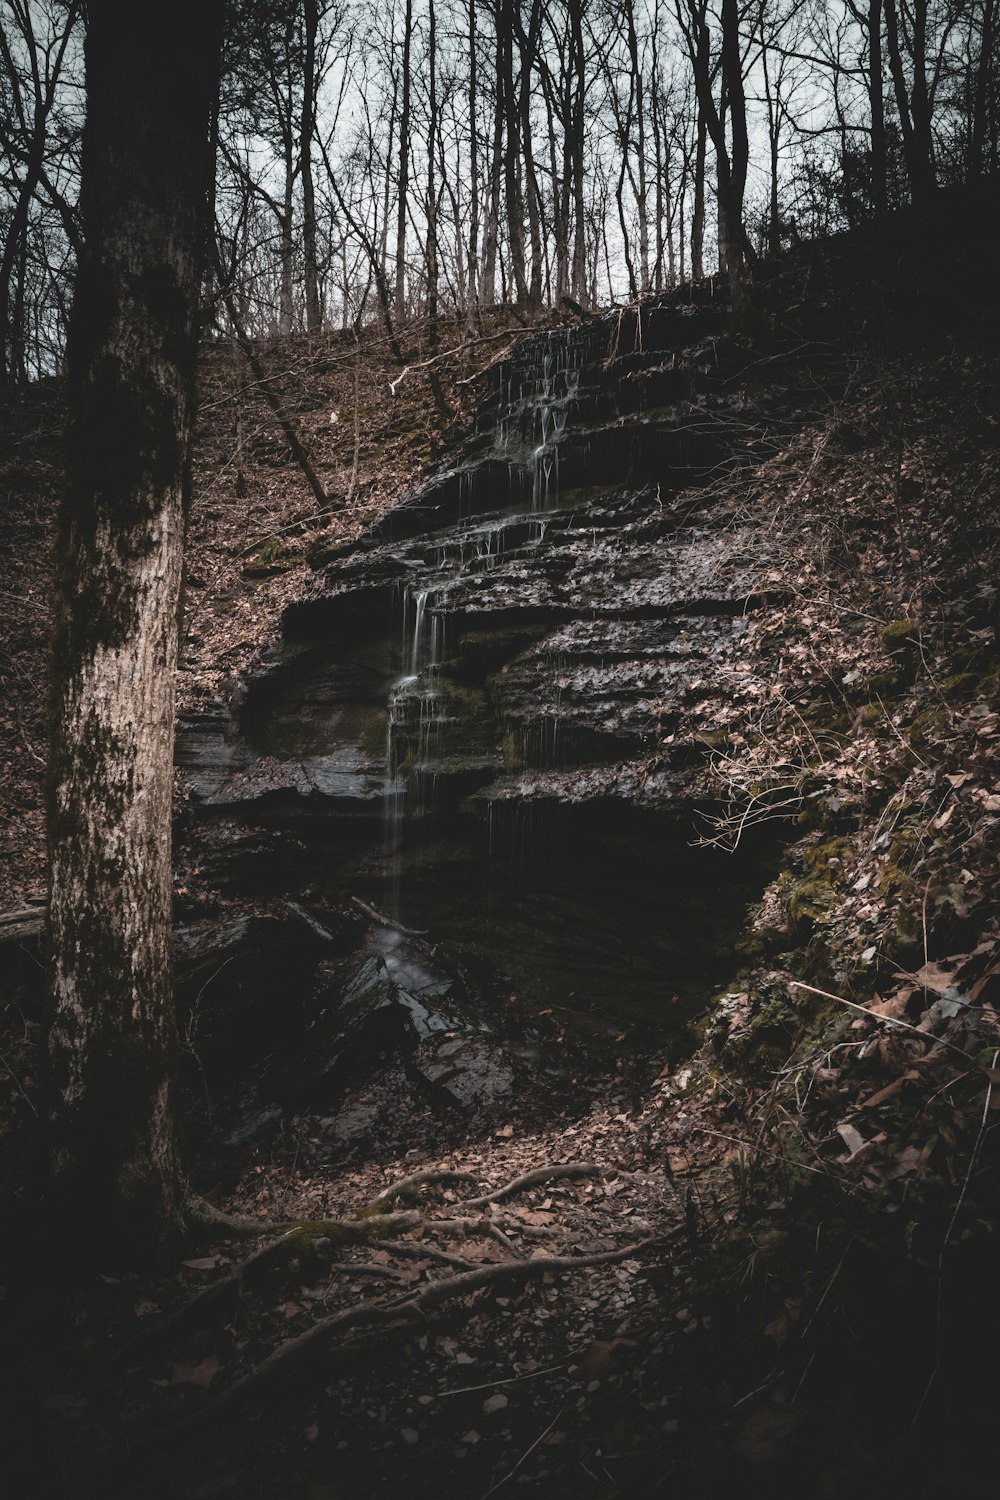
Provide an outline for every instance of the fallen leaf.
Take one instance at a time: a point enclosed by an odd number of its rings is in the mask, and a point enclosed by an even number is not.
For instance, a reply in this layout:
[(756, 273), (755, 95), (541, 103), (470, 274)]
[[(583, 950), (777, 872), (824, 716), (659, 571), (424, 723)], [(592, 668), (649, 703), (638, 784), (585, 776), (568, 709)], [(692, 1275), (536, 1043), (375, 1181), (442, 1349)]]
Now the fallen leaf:
[(175, 1364), (172, 1368), (170, 1384), (191, 1384), (203, 1389), (208, 1389), (216, 1376), (223, 1367), (217, 1355), (208, 1356), (197, 1365)]
[(846, 1123), (840, 1123), (835, 1128), (852, 1155), (861, 1149), (866, 1143), (865, 1139), (855, 1127)]
[(485, 1400), (483, 1404), (483, 1411), (487, 1414), (491, 1414), (501, 1410), (508, 1406), (508, 1398), (503, 1394), (498, 1392)]
[(937, 993), (942, 993), (953, 986), (956, 965), (952, 965), (946, 968), (940, 964), (933, 961), (925, 964), (911, 976), (900, 976), (914, 978), (920, 985)]
[(196, 1270), (209, 1270), (213, 1269), (222, 1263), (223, 1258), (219, 1253), (208, 1256), (195, 1258), (182, 1261), (182, 1265), (188, 1268)]
[(877, 999), (872, 1002), (869, 1007), (873, 1014), (889, 1019), (901, 1017), (905, 1013), (910, 1000), (914, 992), (914, 988), (905, 986), (883, 999)]

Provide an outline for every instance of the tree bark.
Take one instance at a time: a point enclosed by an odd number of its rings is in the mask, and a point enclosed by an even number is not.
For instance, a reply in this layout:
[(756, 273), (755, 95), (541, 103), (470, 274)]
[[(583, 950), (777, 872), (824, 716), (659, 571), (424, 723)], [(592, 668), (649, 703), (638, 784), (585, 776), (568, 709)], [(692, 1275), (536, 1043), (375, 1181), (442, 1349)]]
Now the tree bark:
[(524, 209), (521, 180), (521, 160), (520, 119), (513, 79), (513, 46), (519, 0), (502, 0), (499, 22), (500, 32), (498, 39), (499, 55), (497, 86), (503, 100), (505, 131), (504, 172), (509, 255), (516, 302), (523, 306), (529, 299), (525, 262), (524, 225)]
[(397, 218), (396, 229), (394, 304), (396, 320), (402, 320), (406, 311), (405, 274), (406, 266), (406, 223), (410, 143), (409, 139), (411, 99), (411, 57), (413, 24), (412, 13), (412, 0), (406, 0), (402, 49), (402, 92), (399, 145)]
[(211, 178), (210, 121), (217, 84), (221, 26), (220, 0), (154, 0), (137, 27), (131, 0), (91, 0), (86, 55), (88, 112), (84, 141), (82, 202), (85, 237), (69, 344), (71, 413), (67, 447), (68, 481), (59, 516), (52, 677), (52, 739), (47, 801), (51, 872), (47, 1106), (53, 1203), (78, 1250), (121, 1261), (151, 1252), (181, 1229), (184, 1185), (172, 1093), (175, 1034), (171, 978), (171, 801), (175, 671), (199, 291)]
[(468, 0), (468, 51), (469, 69), (468, 86), (469, 108), (469, 176), (470, 210), (466, 276), (467, 320), (470, 331), (479, 327), (479, 234), (480, 230), (479, 179), (479, 161), (477, 131), (478, 93), (478, 75), (476, 13), (476, 0)]
[(304, 71), (300, 125), (300, 166), (303, 206), (303, 258), (307, 332), (318, 332), (322, 326), (322, 305), (318, 262), (317, 223), (312, 155), (317, 84), (316, 48), (319, 19), (317, 0), (304, 0)]

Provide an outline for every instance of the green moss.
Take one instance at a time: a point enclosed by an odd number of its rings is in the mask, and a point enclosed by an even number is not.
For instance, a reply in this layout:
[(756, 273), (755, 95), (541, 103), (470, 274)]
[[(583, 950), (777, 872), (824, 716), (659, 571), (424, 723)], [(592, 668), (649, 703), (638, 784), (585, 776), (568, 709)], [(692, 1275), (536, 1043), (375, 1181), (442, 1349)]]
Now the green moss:
[(919, 623), (909, 617), (890, 622), (884, 627), (881, 634), (883, 643), (891, 653), (901, 652), (905, 654), (914, 653), (918, 650), (916, 638), (919, 630)]
[(286, 539), (275, 536), (264, 539), (242, 569), (243, 576), (248, 579), (258, 579), (270, 577), (306, 563), (306, 555), (304, 551), (291, 549)]
[(789, 895), (788, 906), (790, 925), (793, 936), (800, 938), (808, 934), (815, 926), (829, 922), (839, 901), (842, 870), (854, 863), (853, 848), (847, 839), (832, 838), (807, 848), (802, 855), (805, 872), (804, 877), (794, 884)]
[(942, 696), (950, 702), (961, 701), (974, 695), (976, 683), (976, 679), (973, 674), (965, 672), (957, 672), (941, 680), (937, 685), (938, 689)]
[(922, 846), (919, 834), (914, 829), (903, 829), (893, 838), (885, 865), (877, 881), (877, 889), (886, 898), (909, 898), (918, 895), (917, 884), (910, 873), (918, 857)]
[(808, 847), (803, 853), (802, 858), (806, 870), (813, 874), (828, 872), (848, 863), (854, 864), (853, 846), (847, 838), (832, 838)]
[(523, 769), (525, 765), (523, 741), (521, 734), (509, 727), (504, 730), (502, 740), (502, 754), (505, 768), (510, 771), (518, 771)]
[(728, 743), (729, 736), (727, 731), (722, 729), (699, 731), (693, 737), (695, 742), (700, 744), (711, 750), (723, 749)]
[(907, 685), (908, 678), (906, 673), (900, 670), (888, 670), (874, 674), (863, 683), (863, 695), (871, 699), (876, 698), (885, 699), (891, 697)]
[(942, 703), (936, 702), (933, 706), (920, 712), (907, 724), (902, 727), (902, 735), (915, 750), (921, 750), (938, 743), (945, 737), (950, 727), (950, 715), (948, 710)]
[(781, 928), (767, 926), (749, 930), (736, 942), (736, 952), (753, 964), (763, 963), (783, 949), (788, 941), (788, 933)]

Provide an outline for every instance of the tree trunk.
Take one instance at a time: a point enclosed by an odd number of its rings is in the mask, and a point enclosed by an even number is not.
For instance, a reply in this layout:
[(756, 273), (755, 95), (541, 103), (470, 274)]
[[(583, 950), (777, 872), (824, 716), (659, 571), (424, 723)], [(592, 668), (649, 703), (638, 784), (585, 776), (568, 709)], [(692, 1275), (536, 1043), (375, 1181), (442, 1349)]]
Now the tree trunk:
[(88, 111), (82, 164), (85, 243), (71, 328), (68, 481), (59, 517), (52, 678), (52, 743), (47, 797), (51, 863), (47, 1102), (53, 1195), (76, 1255), (83, 1239), (96, 1257), (123, 1259), (154, 1251), (181, 1227), (184, 1184), (173, 1109), (172, 1076), (175, 1036), (171, 976), (171, 800), (175, 670), (199, 290), (211, 175), (210, 118), (218, 73), (222, 5), (213, 0), (155, 0), (137, 28), (131, 0), (91, 0), (86, 54)]
[(926, 79), (926, 6), (918, 0), (914, 8), (913, 28), (908, 47), (913, 76), (912, 85), (908, 90), (903, 57), (904, 39), (901, 35), (900, 16), (897, 0), (885, 0), (886, 38), (890, 72), (892, 77), (907, 170), (914, 204), (924, 205), (933, 189), (933, 165), (931, 149), (930, 109)]
[[(496, 300), (496, 277), (499, 235), (499, 209), (502, 175), (503, 99), (498, 65), (495, 81), (494, 110), (490, 167), (488, 208), (483, 237), (483, 258), (480, 294), (482, 305), (492, 307)], [(499, 42), (498, 38), (498, 58), (499, 62)]]
[(323, 324), (318, 263), (316, 206), (312, 159), (317, 81), (316, 74), (316, 44), (319, 21), (318, 0), (304, 0), (304, 71), (300, 125), (300, 166), (303, 206), (303, 249), (306, 326), (308, 333), (318, 332)]
[(480, 205), (479, 161), (477, 131), (478, 91), (478, 73), (476, 19), (476, 0), (468, 0), (469, 90), (469, 175), (470, 209), (466, 275), (467, 303), (467, 319), (470, 332), (479, 327), (479, 260)]
[(515, 27), (520, 24), (516, 11), (520, 0), (502, 0), (499, 43), (499, 63), (497, 85), (502, 98), (505, 127), (504, 174), (509, 254), (517, 304), (528, 302), (528, 288), (526, 278), (524, 233), (524, 211), (520, 170), (521, 152), (519, 111), (513, 80), (513, 44)]
[(706, 196), (705, 187), (707, 149), (707, 123), (704, 109), (698, 99), (694, 171), (694, 194), (692, 220), (690, 230), (691, 280), (701, 280), (704, 276), (704, 241)]
[(411, 77), (412, 20), (412, 0), (406, 0), (404, 22), (402, 61), (402, 94), (400, 123), (397, 215), (395, 261), (395, 317), (400, 321), (405, 315), (406, 223), (408, 186)]
[(571, 0), (568, 6), (570, 29), (570, 69), (573, 80), (572, 111), (567, 128), (571, 144), (574, 181), (574, 232), (572, 274), (572, 292), (577, 301), (587, 304), (585, 165), (585, 105), (587, 74), (582, 21), (584, 0)]
[(886, 136), (881, 24), (882, 18), (882, 0), (869, 0), (867, 31), (869, 40), (869, 70), (868, 86), (871, 120), (871, 187), (873, 212), (877, 218), (883, 216), (887, 209), (888, 198), (887, 179), (887, 140)]

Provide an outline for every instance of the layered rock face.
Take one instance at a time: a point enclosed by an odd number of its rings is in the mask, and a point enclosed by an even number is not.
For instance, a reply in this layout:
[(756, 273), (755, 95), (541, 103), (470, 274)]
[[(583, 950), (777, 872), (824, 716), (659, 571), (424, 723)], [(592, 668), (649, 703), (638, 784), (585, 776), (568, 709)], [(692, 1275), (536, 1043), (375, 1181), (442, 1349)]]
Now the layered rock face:
[[(184, 727), (179, 758), (192, 777), (212, 873), (257, 890), (305, 883), (362, 893), (412, 923), (459, 932), (471, 950), (476, 926), (494, 930), (494, 958), (517, 951), (523, 931), (545, 925), (549, 955), (532, 961), (569, 995), (629, 989), (622, 968), (646, 967), (639, 988), (682, 989), (692, 949), (725, 945), (713, 921), (730, 928), (748, 896), (741, 871), (690, 848), (693, 812), (704, 799), (705, 743), (662, 742), (679, 706), (737, 646), (750, 614), (766, 606), (777, 579), (760, 534), (750, 534), (726, 499), (734, 472), (768, 451), (762, 394), (748, 395), (747, 354), (725, 335), (727, 308), (708, 285), (574, 327), (524, 338), (512, 360), (493, 368), (479, 413), (461, 445), (354, 547), (318, 560), (313, 594), (286, 611), (280, 648), (246, 688), (236, 713), (220, 710)], [(604, 926), (607, 982), (595, 985), (588, 938)], [(657, 982), (666, 962), (680, 973)]]

